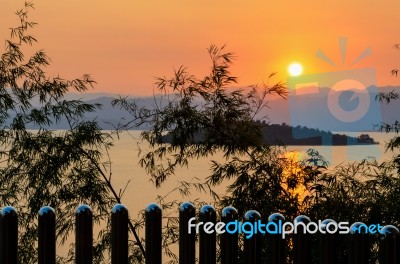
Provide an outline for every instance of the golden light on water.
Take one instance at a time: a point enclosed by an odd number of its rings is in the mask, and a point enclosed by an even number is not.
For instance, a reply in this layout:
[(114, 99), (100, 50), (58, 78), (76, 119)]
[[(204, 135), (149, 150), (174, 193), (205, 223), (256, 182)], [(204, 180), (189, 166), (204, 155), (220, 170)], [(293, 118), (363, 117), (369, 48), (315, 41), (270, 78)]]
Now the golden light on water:
[[(287, 188), (290, 177), (296, 177), (298, 182), (300, 183), (295, 188), (290, 190), (291, 194), (295, 197), (297, 195), (299, 203), (301, 203), (308, 193), (305, 187), (301, 182), (304, 181), (304, 175), (302, 172), (302, 170), (299, 165), (299, 162), (302, 158), (302, 153), (298, 151), (290, 151), (284, 154), (285, 159), (287, 159), (288, 163), (287, 162), (288, 166), (284, 168), (283, 174), (287, 183)], [(289, 187), (288, 190), (290, 189)]]

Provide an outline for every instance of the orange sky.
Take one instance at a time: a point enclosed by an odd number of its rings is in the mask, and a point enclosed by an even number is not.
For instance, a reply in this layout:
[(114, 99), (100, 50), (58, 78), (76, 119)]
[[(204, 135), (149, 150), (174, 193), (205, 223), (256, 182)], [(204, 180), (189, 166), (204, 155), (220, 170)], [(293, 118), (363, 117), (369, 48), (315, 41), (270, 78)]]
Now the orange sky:
[[(400, 27), (398, 21), (400, 0), (385, 0), (291, 1), (287, 0), (275, 1), (256, 0), (251, 1), (237, 0), (224, 1), (220, 0), (184, 1), (180, 0), (158, 1), (121, 0), (117, 1), (91, 0), (80, 1), (76, 0), (61, 1), (49, 0), (35, 1), (36, 9), (32, 11), (31, 18), (40, 24), (33, 33), (39, 41), (37, 48), (45, 50), (53, 62), (48, 71), (51, 75), (60, 74), (67, 78), (77, 77), (84, 73), (90, 73), (98, 83), (92, 92), (107, 92), (140, 95), (151, 95), (155, 76), (170, 76), (175, 66), (186, 65), (192, 73), (198, 76), (207, 73), (210, 66), (206, 48), (213, 43), (219, 45), (227, 44), (227, 49), (235, 53), (237, 57), (231, 72), (239, 78), (239, 85), (247, 85), (261, 82), (272, 72), (278, 72), (276, 80), (286, 81), (287, 76), (287, 67), (293, 60), (303, 64), (304, 74), (310, 74), (363, 67), (372, 67), (377, 70), (377, 85), (400, 85), (400, 77), (391, 77), (390, 70), (395, 67), (400, 67), (400, 52), (393, 49), (393, 45), (400, 42)], [(19, 0), (0, 0), (0, 37), (2, 41), (9, 36), (9, 28), (17, 24), (14, 11), (21, 8), (24, 2)], [(348, 48), (345, 64), (341, 66), (338, 39), (344, 36), (348, 38)], [(341, 67), (335, 68), (317, 58), (315, 54), (319, 48)], [(353, 66), (348, 65), (367, 47), (372, 48), (372, 55)]]

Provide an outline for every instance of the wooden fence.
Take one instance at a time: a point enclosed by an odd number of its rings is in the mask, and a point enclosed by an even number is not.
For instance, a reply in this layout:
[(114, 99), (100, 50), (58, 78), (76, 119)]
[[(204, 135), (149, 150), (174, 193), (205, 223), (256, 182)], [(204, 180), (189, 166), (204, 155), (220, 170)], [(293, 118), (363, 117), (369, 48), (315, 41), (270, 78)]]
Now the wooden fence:
[[(199, 238), (199, 247), (196, 251), (196, 232), (189, 233), (189, 220), (196, 216), (196, 210), (193, 204), (187, 202), (180, 205), (179, 212), (179, 264), (196, 264), (196, 252), (198, 253), (198, 263), (203, 264), (231, 264), (238, 263), (239, 255), (239, 235), (226, 233), (219, 235), (220, 258), (217, 260), (217, 236), (215, 232), (209, 234), (200, 229)], [(18, 213), (13, 207), (6, 207), (1, 210), (0, 219), (0, 264), (16, 264), (18, 252)], [(111, 264), (128, 264), (128, 210), (124, 205), (116, 204), (111, 212)], [(53, 208), (45, 206), (38, 213), (38, 264), (54, 264), (56, 260), (56, 235), (55, 228), (56, 214)], [(146, 208), (145, 233), (145, 252), (146, 264), (162, 264), (162, 211), (158, 204), (151, 204)], [(81, 205), (76, 209), (75, 262), (79, 264), (85, 264), (92, 263), (93, 221), (92, 209), (87, 205)], [(400, 254), (399, 231), (394, 226), (384, 226), (379, 245), (379, 257), (382, 264), (391, 264), (400, 263)], [(343, 235), (343, 240), (349, 238), (349, 263), (368, 263), (368, 253), (370, 249), (368, 243), (368, 235), (356, 233), (348, 235)], [(300, 233), (292, 236), (293, 260), (294, 264), (310, 264), (312, 257), (311, 235)], [(262, 234), (258, 233), (248, 239), (244, 239), (244, 263), (251, 264), (262, 264)], [(333, 264), (337, 263), (335, 250), (337, 241), (334, 235), (324, 235), (319, 242), (320, 248), (318, 255), (319, 263)], [(286, 263), (287, 259), (285, 251), (287, 240), (282, 239), (281, 235), (270, 235), (270, 263), (277, 264)], [(198, 221), (204, 223), (209, 222), (216, 223), (217, 218), (215, 209), (209, 205), (205, 205), (200, 209)], [(221, 222), (228, 223), (239, 219), (236, 209), (232, 207), (225, 207), (221, 213)], [(257, 211), (251, 210), (246, 213), (243, 220), (252, 223), (256, 222), (262, 218)], [(272, 214), (267, 221), (274, 221), (285, 220), (281, 214)], [(306, 216), (300, 216), (295, 221), (307, 223), (310, 221)]]

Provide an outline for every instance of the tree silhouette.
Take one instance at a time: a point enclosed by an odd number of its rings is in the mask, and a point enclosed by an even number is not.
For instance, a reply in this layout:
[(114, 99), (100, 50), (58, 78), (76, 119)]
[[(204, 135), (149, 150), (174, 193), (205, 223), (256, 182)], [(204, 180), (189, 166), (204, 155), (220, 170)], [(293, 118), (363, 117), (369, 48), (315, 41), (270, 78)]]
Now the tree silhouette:
[[(298, 215), (302, 209), (301, 203), (304, 196), (300, 191), (313, 182), (320, 169), (327, 163), (321, 159), (315, 162), (316, 166), (302, 165), (287, 155), (284, 147), (264, 145), (261, 129), (265, 124), (259, 120), (265, 120), (260, 114), (262, 110), (268, 107), (268, 101), (274, 94), (286, 98), (286, 87), (280, 82), (270, 85), (268, 82), (239, 89), (232, 88), (238, 79), (230, 74), (230, 66), (234, 57), (232, 53), (225, 52), (225, 48), (211, 45), (208, 50), (211, 61), (210, 74), (198, 79), (183, 67), (176, 69), (172, 78), (163, 77), (157, 79), (156, 85), (163, 94), (161, 98), (155, 97), (155, 108), (140, 108), (135, 102), (125, 98), (119, 98), (113, 102), (114, 106), (127, 110), (131, 113), (133, 119), (119, 125), (118, 129), (128, 129), (145, 123), (152, 128), (141, 133), (141, 138), (148, 143), (151, 149), (142, 150), (140, 165), (144, 167), (156, 185), (159, 186), (175, 173), (176, 168), (189, 165), (193, 159), (210, 159), (210, 174), (204, 183), (196, 187), (203, 190), (209, 190), (216, 200), (218, 207), (229, 205), (236, 207), (242, 216), (249, 209), (257, 210), (264, 216), (279, 211), (290, 217)], [(221, 197), (212, 192), (211, 187), (228, 181), (227, 196)], [(224, 161), (213, 160), (216, 153), (223, 154)], [(269, 82), (274, 74), (268, 77)]]
[[(16, 13), (19, 19), (19, 25), (11, 30), (11, 38), (6, 40), (0, 59), (0, 200), (2, 205), (11, 205), (18, 209), (20, 230), (19, 243), (19, 263), (37, 263), (37, 225), (34, 221), (41, 206), (49, 205), (56, 209), (57, 220), (56, 225), (58, 243), (63, 244), (74, 227), (74, 212), (78, 205), (86, 203), (92, 206), (94, 213), (94, 221), (106, 223), (110, 209), (121, 199), (111, 184), (111, 176), (108, 172), (109, 164), (105, 156), (112, 145), (112, 135), (101, 131), (96, 120), (85, 120), (85, 114), (96, 111), (101, 105), (84, 103), (80, 100), (68, 100), (64, 98), (68, 91), (82, 92), (93, 86), (94, 80), (88, 75), (84, 75), (80, 78), (69, 80), (64, 79), (60, 76), (50, 77), (46, 75), (45, 69), (51, 61), (42, 50), (35, 52), (31, 57), (26, 57), (23, 52), (30, 49), (37, 41), (28, 31), (37, 24), (28, 20), (29, 11), (33, 8), (33, 4), (25, 2), (25, 7)], [(95, 242), (95, 263), (107, 261), (110, 242), (109, 224), (104, 226)], [(62, 121), (66, 121), (70, 127), (63, 131), (53, 131), (50, 127), (58, 124)], [(138, 262), (142, 258), (138, 246), (131, 247), (132, 253)], [(57, 257), (60, 264), (74, 259), (71, 250), (68, 258)]]
[[(400, 182), (393, 163), (389, 161), (379, 163), (375, 160), (365, 160), (353, 163), (345, 163), (333, 168), (327, 168), (328, 162), (315, 150), (308, 150), (306, 157), (297, 159), (290, 155), (284, 147), (264, 145), (260, 129), (263, 124), (258, 117), (261, 109), (268, 107), (268, 100), (274, 93), (285, 98), (285, 87), (280, 82), (271, 86), (267, 83), (239, 89), (230, 88), (236, 83), (236, 78), (230, 74), (229, 67), (232, 62), (233, 54), (212, 44), (208, 50), (211, 60), (210, 74), (202, 78), (197, 78), (182, 67), (175, 71), (172, 78), (157, 78), (157, 86), (163, 94), (162, 98), (155, 96), (155, 108), (141, 108), (133, 101), (123, 97), (113, 101), (114, 105), (130, 112), (133, 119), (119, 125), (118, 129), (128, 129), (144, 123), (152, 128), (142, 133), (141, 138), (151, 146), (142, 150), (140, 163), (151, 176), (157, 187), (174, 174), (177, 167), (190, 165), (191, 160), (205, 158), (210, 160), (210, 174), (200, 188), (206, 189), (223, 183), (227, 184), (226, 194), (221, 197), (215, 194), (216, 204), (219, 208), (229, 205), (236, 207), (242, 216), (249, 209), (258, 210), (265, 220), (271, 213), (280, 212), (290, 221), (300, 214), (307, 214), (314, 220), (332, 218), (338, 221), (362, 221), (368, 224), (398, 224), (400, 217), (399, 211), (391, 206), (398, 200)], [(347, 263), (348, 251), (345, 243), (339, 243), (340, 252), (335, 263)], [(377, 260), (378, 241), (376, 236), (371, 245), (371, 263)], [(264, 246), (263, 263), (269, 263), (270, 247)], [(318, 262), (319, 247), (317, 244), (313, 248), (314, 260)], [(288, 246), (288, 264), (292, 260), (293, 248)], [(224, 159), (214, 160), (216, 153), (223, 154)], [(318, 243), (319, 236), (315, 235), (312, 242)], [(263, 243), (268, 243), (268, 237), (263, 237)]]

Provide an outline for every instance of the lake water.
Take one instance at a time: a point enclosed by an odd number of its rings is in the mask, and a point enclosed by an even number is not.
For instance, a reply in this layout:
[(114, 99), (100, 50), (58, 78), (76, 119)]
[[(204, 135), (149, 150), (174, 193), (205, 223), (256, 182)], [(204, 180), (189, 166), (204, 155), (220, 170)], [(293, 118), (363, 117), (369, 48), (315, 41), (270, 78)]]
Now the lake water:
[[(130, 181), (122, 200), (123, 203), (128, 207), (131, 217), (135, 218), (141, 210), (145, 209), (148, 204), (155, 202), (158, 196), (166, 196), (166, 201), (176, 199), (181, 202), (188, 201), (192, 201), (197, 198), (206, 203), (214, 204), (212, 198), (208, 194), (193, 192), (189, 197), (183, 197), (177, 192), (170, 193), (172, 189), (179, 185), (180, 180), (190, 181), (197, 177), (201, 180), (205, 180), (210, 174), (210, 158), (190, 161), (188, 168), (181, 168), (176, 171), (176, 175), (169, 178), (165, 182), (160, 188), (156, 188), (143, 168), (138, 165), (139, 159), (138, 155), (139, 147), (144, 151), (148, 150), (148, 145), (139, 140), (141, 131), (130, 131), (121, 134), (110, 151), (112, 182), (117, 191), (125, 188), (126, 184)], [(332, 166), (351, 161), (359, 161), (369, 156), (373, 156), (382, 161), (394, 155), (390, 152), (385, 152), (385, 142), (388, 142), (395, 134), (376, 133), (367, 133), (381, 144), (377, 145), (343, 146), (312, 146), (311, 148), (318, 150), (325, 158), (327, 158)], [(287, 150), (302, 154), (311, 146), (289, 146)], [(220, 194), (224, 194), (226, 183), (215, 188), (215, 191)], [(216, 154), (211, 158), (218, 161), (223, 161), (222, 154)], [(65, 248), (61, 248), (57, 251), (63, 256), (66, 252)], [(352, 133), (351, 136), (357, 136), (362, 133)], [(172, 215), (177, 215), (178, 207)], [(73, 237), (69, 237), (68, 241), (73, 241)], [(99, 226), (95, 228), (98, 230)]]
[[(163, 196), (170, 192), (172, 189), (178, 185), (180, 180), (189, 181), (195, 177), (203, 180), (210, 175), (210, 168), (211, 164), (210, 159), (202, 159), (190, 161), (188, 168), (182, 168), (177, 170), (176, 175), (169, 178), (160, 188), (156, 188), (143, 168), (138, 165), (138, 143), (142, 149), (146, 149), (147, 144), (139, 141), (140, 131), (131, 131), (122, 133), (110, 152), (112, 167), (113, 183), (119, 188), (123, 188), (130, 179), (123, 202), (126, 204), (132, 213), (143, 209), (150, 203), (155, 201), (158, 195)], [(376, 132), (368, 132), (370, 136), (380, 143), (379, 145), (338, 146), (289, 146), (288, 150), (304, 154), (307, 149), (312, 148), (317, 150), (329, 161), (331, 166), (352, 161), (360, 161), (365, 158), (370, 157), (374, 157), (381, 161), (391, 158), (394, 154), (391, 152), (385, 152), (385, 142), (388, 142), (395, 134), (388, 134)], [(197, 198), (201, 198), (204, 202), (213, 202), (209, 195), (194, 193), (189, 197), (181, 197), (175, 194), (169, 194), (169, 198), (176, 198), (183, 201)], [(218, 154), (213, 156), (213, 160), (222, 161), (223, 156)], [(220, 194), (224, 194), (224, 186), (220, 186), (215, 189)], [(357, 136), (362, 133), (347, 133), (352, 136)]]

